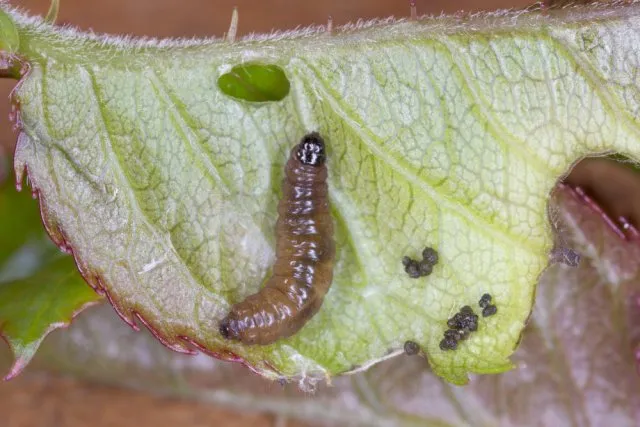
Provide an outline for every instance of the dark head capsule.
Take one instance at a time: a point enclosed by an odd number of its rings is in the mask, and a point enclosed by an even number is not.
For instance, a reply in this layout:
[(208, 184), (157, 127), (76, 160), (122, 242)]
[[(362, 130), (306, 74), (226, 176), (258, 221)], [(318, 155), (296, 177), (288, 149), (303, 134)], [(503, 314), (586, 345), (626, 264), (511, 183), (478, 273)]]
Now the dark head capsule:
[(324, 164), (326, 156), (325, 153), (325, 146), (323, 138), (315, 131), (304, 136), (299, 144), (296, 156), (302, 164), (313, 166), (320, 166)]

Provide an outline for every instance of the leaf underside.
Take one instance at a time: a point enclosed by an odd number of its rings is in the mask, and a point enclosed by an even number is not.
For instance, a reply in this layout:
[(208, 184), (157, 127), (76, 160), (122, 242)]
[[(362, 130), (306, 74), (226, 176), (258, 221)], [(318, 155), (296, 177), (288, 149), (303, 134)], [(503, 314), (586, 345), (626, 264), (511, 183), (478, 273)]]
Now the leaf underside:
[[(450, 19), (371, 24), (327, 34), (250, 39), (232, 44), (215, 41), (162, 43), (98, 38), (52, 27), (2, 6), (18, 28), (19, 46), (15, 53), (30, 63), (30, 71), (14, 92), (22, 121), (14, 165), (19, 178), (27, 167), (31, 185), (38, 190), (47, 227), (56, 242), (70, 245), (85, 279), (106, 293), (118, 312), (133, 325), (140, 318), (168, 347), (186, 352), (195, 346), (224, 359), (240, 361), (269, 378), (323, 378), (368, 366), (387, 356), (400, 353), (406, 339), (419, 343), (435, 372), (455, 383), (465, 383), (468, 373), (498, 373), (511, 367), (510, 359), (531, 309), (536, 281), (546, 264), (553, 237), (545, 214), (549, 190), (575, 161), (587, 155), (615, 151), (639, 160), (638, 85), (640, 6), (633, 5), (567, 10), (549, 13), (501, 14), (476, 17), (465, 23)], [(333, 284), (319, 313), (295, 336), (266, 347), (249, 347), (223, 340), (216, 327), (231, 305), (259, 288), (274, 259), (274, 226), (284, 162), (293, 143), (310, 130), (318, 130), (327, 141), (330, 197), (336, 229), (337, 257)], [(218, 77), (246, 61), (276, 65), (285, 71), (291, 87), (288, 95), (279, 102), (251, 103), (229, 97), (219, 90)], [(448, 318), (463, 305), (474, 305), (485, 291), (493, 295), (499, 313), (480, 321), (480, 328), (454, 352), (438, 349)], [(416, 280), (404, 274), (401, 259), (406, 255), (416, 258), (426, 245), (437, 249), (441, 260), (430, 276)]]

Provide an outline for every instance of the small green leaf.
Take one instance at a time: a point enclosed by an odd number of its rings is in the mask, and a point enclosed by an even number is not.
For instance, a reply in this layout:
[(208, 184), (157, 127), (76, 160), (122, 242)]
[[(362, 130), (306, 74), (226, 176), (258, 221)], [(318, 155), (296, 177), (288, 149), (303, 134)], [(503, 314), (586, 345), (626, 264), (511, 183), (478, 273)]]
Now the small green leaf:
[[(27, 194), (18, 193), (13, 186), (9, 177), (4, 177), (0, 176), (0, 224), (1, 228), (0, 239), (0, 269), (5, 267), (4, 265), (10, 257), (28, 242), (42, 239), (43, 233), (37, 201)], [(5, 160), (0, 153), (0, 169), (4, 167)]]
[(52, 330), (68, 325), (76, 314), (101, 298), (86, 285), (79, 274), (72, 258), (62, 254), (47, 238), (42, 229), (37, 203), (27, 194), (19, 194), (8, 182), (0, 183), (0, 225), (2, 230), (0, 240), (0, 335), (6, 340), (14, 354), (15, 360), (13, 366), (6, 379), (16, 376), (29, 362), (44, 339)]
[(78, 273), (70, 256), (61, 256), (40, 268), (37, 273), (29, 277), (0, 284), (0, 332), (11, 348), (15, 356), (15, 362), (6, 379), (15, 377), (29, 362), (44, 339), (51, 331), (68, 325), (76, 315), (87, 307), (96, 303), (100, 298), (93, 290), (86, 285)]
[(254, 64), (244, 64), (235, 66), (228, 72), (220, 76), (218, 80), (218, 84), (222, 92), (234, 98), (253, 102), (280, 101), (289, 93), (290, 87), (290, 83), (281, 67), (276, 65)]

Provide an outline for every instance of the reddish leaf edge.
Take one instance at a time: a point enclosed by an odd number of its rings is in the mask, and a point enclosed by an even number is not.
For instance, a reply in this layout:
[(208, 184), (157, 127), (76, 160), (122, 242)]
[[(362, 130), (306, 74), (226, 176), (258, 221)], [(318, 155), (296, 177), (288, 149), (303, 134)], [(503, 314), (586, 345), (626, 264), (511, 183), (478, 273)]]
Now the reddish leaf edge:
[[(35, 355), (37, 350), (48, 335), (55, 330), (68, 328), (75, 318), (86, 309), (103, 302), (99, 300), (86, 302), (76, 309), (67, 320), (50, 324), (38, 340), (31, 344), (34, 351), (28, 356), (23, 355), (15, 345), (14, 341), (4, 332), (3, 327), (5, 325), (0, 324), (0, 338), (6, 343), (14, 358), (13, 362), (8, 372), (1, 380), (8, 381), (16, 377), (23, 372)], [(20, 116), (19, 104), (16, 99), (15, 93), (19, 86), (23, 81), (31, 72), (31, 66), (24, 58), (16, 54), (8, 54), (5, 52), (0, 52), (0, 64), (2, 69), (12, 73), (2, 77), (11, 77), (15, 75), (11, 72), (16, 72), (19, 77), (19, 81), (10, 93), (11, 109), (8, 117), (13, 124), (12, 131), (22, 131), (22, 122)], [(57, 245), (63, 252), (70, 253), (69, 247)], [(21, 192), (22, 184), (22, 180), (16, 183), (16, 190)], [(32, 192), (32, 197), (39, 200), (37, 192)], [(50, 239), (51, 235), (47, 229)]]
[[(234, 353), (229, 351), (216, 352), (211, 350), (191, 337), (180, 335), (175, 337), (176, 342), (171, 342), (160, 333), (158, 328), (149, 321), (139, 312), (132, 310), (127, 314), (123, 308), (109, 293), (100, 274), (89, 270), (76, 255), (64, 231), (59, 224), (54, 222), (48, 212), (46, 199), (33, 184), (28, 167), (25, 165), (21, 170), (14, 169), (15, 182), (16, 190), (21, 191), (25, 176), (28, 184), (31, 188), (32, 197), (38, 201), (42, 223), (49, 238), (61, 251), (72, 256), (76, 268), (85, 282), (99, 295), (105, 298), (111, 305), (118, 316), (135, 331), (140, 331), (137, 320), (145, 326), (156, 339), (166, 347), (174, 351), (189, 355), (195, 355), (201, 352), (217, 359), (241, 364), (253, 372), (264, 377), (264, 372)], [(9, 97), (11, 106), (9, 118), (13, 124), (12, 130), (18, 133), (17, 140), (27, 137), (23, 130), (23, 124), (20, 113), (20, 105), (15, 94), (32, 70), (29, 62), (19, 55), (13, 54), (8, 55), (0, 53), (3, 67), (10, 67), (19, 69), (19, 80), (10, 93)], [(9, 338), (4, 336), (0, 327), (0, 336), (8, 345), (14, 355), (15, 359), (9, 373), (4, 377), (5, 381), (14, 378), (22, 372), (28, 364), (33, 356), (29, 358), (16, 357), (15, 349)], [(52, 324), (47, 330), (38, 344), (51, 332), (56, 329), (68, 327), (76, 316), (85, 309), (99, 301), (86, 304), (75, 312), (69, 321)], [(287, 380), (268, 361), (263, 363), (279, 376), (281, 382)], [(16, 152), (14, 150), (14, 168)]]
[[(4, 325), (0, 324), (0, 340), (6, 342), (14, 358), (13, 362), (8, 372), (1, 380), (8, 381), (16, 377), (23, 372), (35, 355), (37, 350), (48, 335), (55, 330), (68, 328), (76, 317), (81, 313), (88, 308), (102, 303), (102, 300), (96, 300), (87, 302), (76, 309), (66, 321), (51, 323), (37, 341), (32, 344), (35, 348), (32, 354), (26, 357), (21, 354), (12, 341), (3, 330)], [(12, 130), (15, 132), (22, 132), (22, 126), (19, 105), (15, 96), (15, 92), (23, 81), (31, 72), (31, 66), (25, 59), (18, 55), (0, 52), (0, 62), (2, 68), (18, 70), (20, 78), (18, 82), (10, 93), (9, 98), (11, 102), (11, 109), (9, 115), (9, 119), (13, 123)], [(53, 242), (65, 253), (72, 254), (69, 246), (64, 243), (64, 239), (60, 240), (61, 244), (57, 244), (50, 231), (45, 225), (45, 230)], [(41, 200), (38, 193), (35, 189), (32, 192), (32, 197), (38, 200), (41, 218), (44, 218)], [(21, 174), (19, 181), (16, 181), (16, 190), (20, 192), (22, 189), (22, 182), (23, 174)], [(77, 263), (74, 256), (74, 261), (77, 267)], [(6, 177), (2, 176), (0, 178), (4, 179)]]
[[(31, 183), (32, 196), (38, 200), (42, 222), (48, 236), (60, 250), (72, 256), (77, 269), (85, 282), (99, 295), (105, 297), (116, 313), (127, 325), (137, 332), (141, 329), (138, 323), (144, 325), (155, 338), (166, 347), (176, 352), (188, 355), (196, 355), (201, 352), (217, 359), (230, 362), (239, 363), (259, 375), (264, 376), (262, 371), (231, 351), (213, 351), (193, 338), (183, 335), (176, 335), (176, 342), (173, 343), (161, 334), (156, 326), (145, 318), (144, 315), (135, 310), (130, 310), (128, 314), (118, 302), (111, 295), (104, 284), (104, 280), (101, 275), (88, 269), (76, 255), (63, 230), (58, 224), (51, 221), (48, 213), (46, 199)], [(24, 166), (24, 171), (16, 171), (16, 188), (21, 192), (21, 184), (25, 175), (30, 183), (28, 166)], [(281, 376), (275, 367), (265, 361), (264, 364)]]
[[(228, 350), (218, 351), (211, 350), (203, 344), (188, 336), (180, 335), (174, 337), (176, 342), (172, 342), (161, 334), (156, 326), (137, 311), (131, 309), (128, 314), (117, 300), (112, 297), (104, 284), (104, 280), (99, 273), (90, 271), (76, 255), (74, 250), (61, 226), (52, 220), (47, 207), (46, 199), (33, 184), (28, 167), (25, 165), (21, 170), (14, 169), (16, 190), (21, 191), (25, 176), (28, 184), (31, 188), (32, 197), (38, 201), (42, 223), (49, 238), (61, 251), (72, 256), (75, 265), (83, 280), (99, 295), (107, 299), (118, 316), (135, 331), (141, 331), (138, 322), (143, 324), (157, 340), (166, 347), (176, 352), (191, 355), (196, 355), (201, 352), (219, 360), (239, 363), (256, 374), (266, 378), (265, 372), (250, 363), (238, 355)], [(21, 65), (21, 78), (10, 93), (11, 112), (9, 117), (13, 124), (13, 130), (18, 133), (17, 141), (28, 136), (23, 131), (23, 125), (20, 115), (20, 106), (14, 94), (31, 71), (30, 65), (20, 57), (13, 55), (12, 59), (18, 61)], [(10, 372), (3, 380), (9, 380), (22, 372), (30, 360), (17, 358)], [(43, 338), (53, 330), (63, 327), (67, 327), (76, 315), (92, 304), (88, 304), (75, 313), (70, 321), (60, 324), (53, 324), (47, 331)], [(267, 361), (262, 362), (277, 375), (280, 382), (289, 380)], [(14, 349), (9, 340), (0, 333), (0, 337), (9, 345), (15, 355)], [(16, 152), (14, 150), (14, 168)]]
[[(196, 355), (201, 352), (217, 359), (241, 364), (255, 373), (264, 377), (264, 372), (236, 354), (227, 350), (219, 351), (211, 350), (201, 343), (190, 337), (182, 335), (175, 336), (173, 342), (159, 332), (159, 328), (145, 318), (143, 314), (135, 310), (126, 311), (116, 299), (112, 297), (105, 285), (103, 277), (99, 273), (91, 271), (77, 256), (64, 231), (59, 224), (52, 220), (47, 207), (46, 199), (33, 184), (28, 167), (24, 166), (23, 170), (15, 170), (16, 187), (17, 191), (22, 191), (22, 183), (25, 176), (31, 188), (32, 196), (38, 201), (42, 223), (48, 236), (60, 250), (72, 256), (76, 267), (85, 282), (99, 295), (106, 299), (120, 318), (136, 332), (140, 331), (140, 323), (164, 346), (176, 352), (188, 355)], [(284, 379), (277, 369), (267, 362), (263, 363)], [(24, 137), (22, 133), (17, 138)]]

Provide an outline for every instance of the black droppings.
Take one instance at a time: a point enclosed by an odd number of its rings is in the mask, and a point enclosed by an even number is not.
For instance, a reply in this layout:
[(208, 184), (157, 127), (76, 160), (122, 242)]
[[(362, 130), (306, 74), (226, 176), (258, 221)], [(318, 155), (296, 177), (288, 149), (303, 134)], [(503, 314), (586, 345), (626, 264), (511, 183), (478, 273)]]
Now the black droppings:
[(444, 351), (451, 350), (456, 350), (458, 344), (456, 339), (454, 338), (444, 338), (440, 343), (439, 345), (440, 349)]
[(488, 317), (493, 315), (497, 313), (497, 307), (494, 305), (486, 305), (488, 306), (484, 307), (482, 313), (483, 317)]
[(444, 336), (446, 338), (452, 339), (456, 339), (456, 341), (459, 337), (459, 334), (457, 330), (453, 329), (450, 329), (445, 331)]
[(407, 274), (412, 278), (417, 278), (421, 277), (420, 266), (418, 262), (409, 258), (405, 256), (403, 259), (404, 269)]
[(457, 348), (458, 342), (468, 339), (472, 333), (478, 330), (478, 322), (479, 316), (474, 313), (473, 309), (469, 306), (463, 306), (452, 318), (448, 319), (447, 324), (450, 329), (446, 330), (444, 333), (444, 338), (440, 343), (440, 348), (443, 350), (454, 350)]
[(447, 326), (451, 328), (456, 328), (458, 324), (458, 318), (456, 317), (457, 315), (451, 318), (447, 320)]
[(427, 276), (431, 274), (433, 269), (433, 266), (427, 264), (421, 263), (419, 265), (419, 272), (421, 276)]
[(461, 315), (460, 313), (456, 313), (452, 318), (448, 319), (447, 324), (450, 328), (457, 329), (461, 320)]
[(402, 262), (405, 272), (412, 278), (417, 278), (427, 276), (431, 274), (435, 265), (438, 263), (438, 254), (433, 248), (427, 247), (422, 252), (423, 259), (420, 261), (414, 260), (407, 256), (402, 257)]
[(471, 332), (470, 330), (465, 328), (466, 329), (457, 330), (456, 332), (458, 335), (458, 339), (461, 340), (465, 340), (469, 338)]
[(474, 314), (475, 315), (471, 315), (465, 316), (458, 322), (458, 327), (456, 328), (460, 330), (464, 329), (467, 329), (472, 332), (477, 331), (478, 327), (478, 316)]
[(460, 309), (460, 313), (465, 314), (472, 314), (474, 313), (472, 308), (471, 307), (467, 305), (468, 306), (464, 306)]
[[(478, 322), (479, 318), (470, 306), (467, 305), (462, 307), (454, 316), (447, 320), (447, 326), (450, 328), (444, 332), (444, 338), (440, 343), (441, 350), (456, 350), (459, 341), (467, 340), (473, 332), (478, 331)], [(491, 304), (492, 298), (491, 294), (485, 293), (481, 297), (478, 303), (482, 310), (482, 317), (488, 317), (497, 313), (497, 307)], [(423, 254), (425, 258), (428, 254)]]
[(486, 293), (482, 295), (482, 296), (478, 303), (481, 308), (485, 308), (486, 307), (490, 304), (492, 300), (492, 296), (490, 294)]
[(478, 324), (478, 317), (472, 310), (469, 306), (465, 306), (457, 313), (451, 318), (447, 321), (447, 325), (451, 328), (459, 330), (466, 329), (470, 331), (476, 331)]
[(420, 351), (420, 346), (416, 342), (410, 341), (406, 341), (404, 344), (404, 350), (405, 354), (410, 355), (415, 355), (419, 353)]
[(432, 266), (435, 266), (438, 262), (439, 259), (437, 251), (430, 247), (426, 247), (423, 251), (422, 253), (423, 259), (423, 263), (428, 264)]

